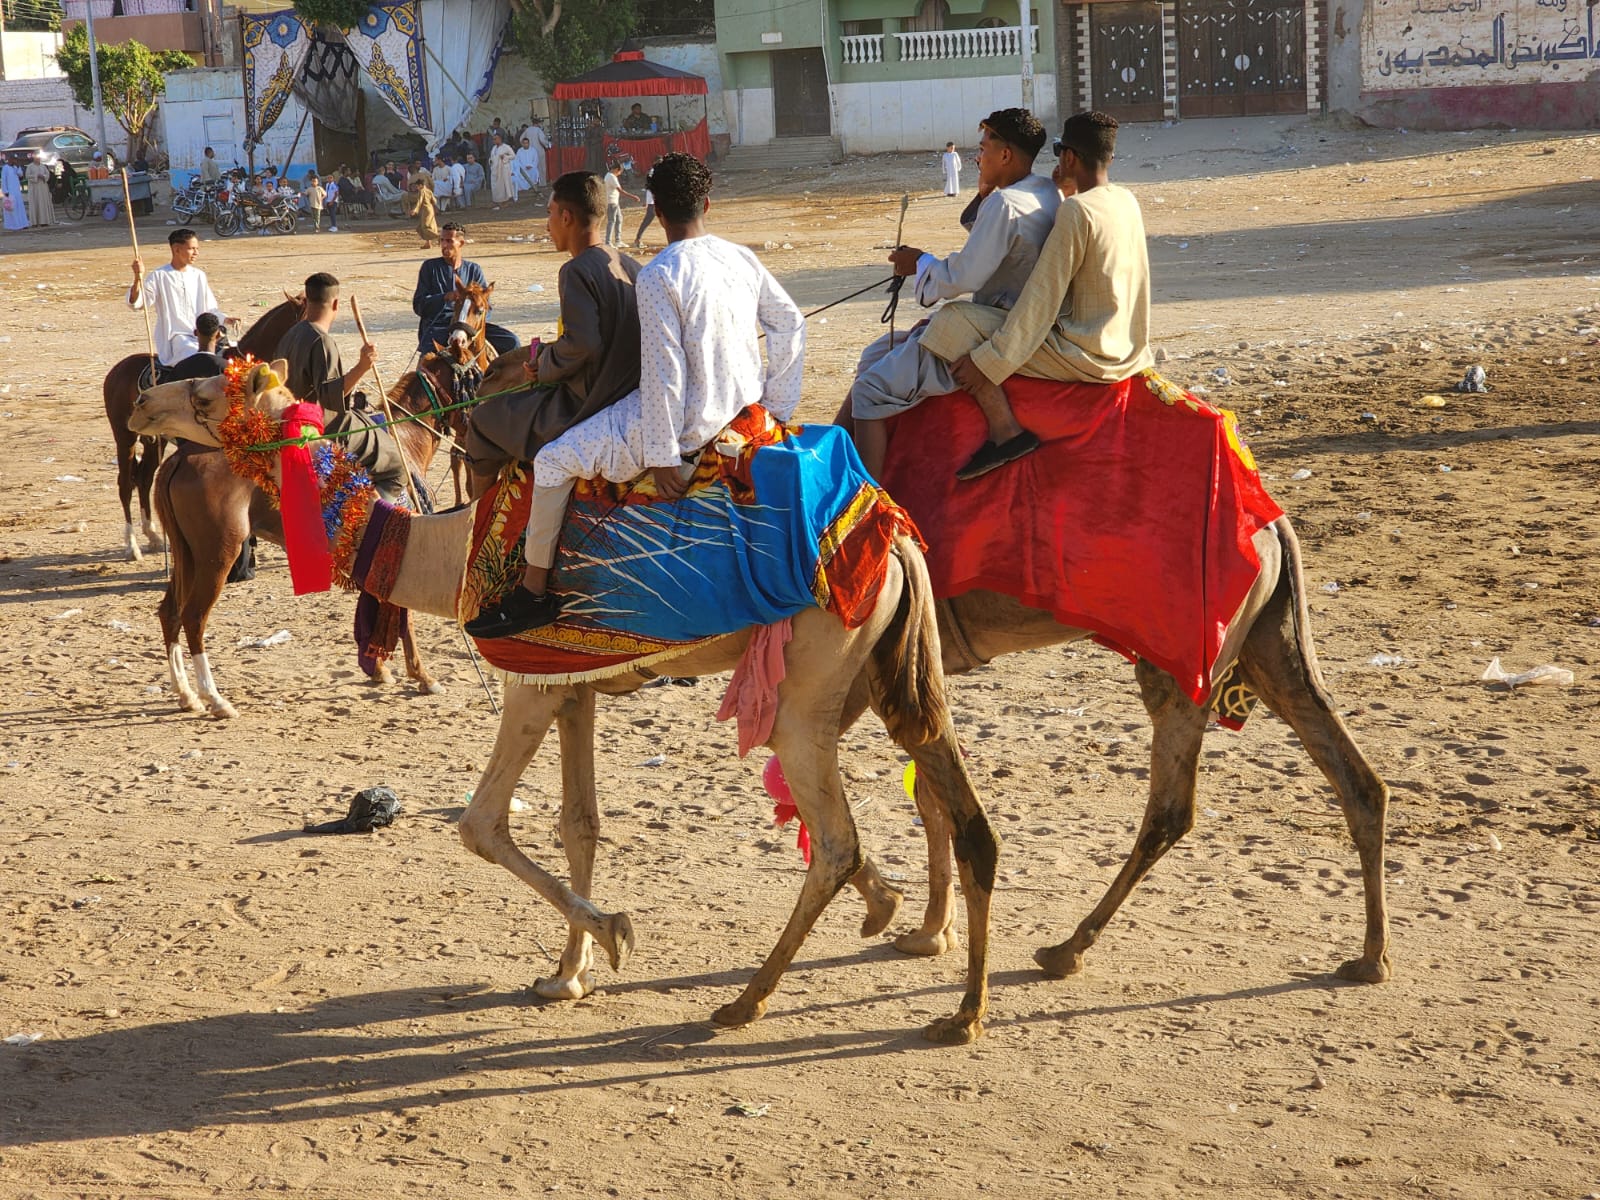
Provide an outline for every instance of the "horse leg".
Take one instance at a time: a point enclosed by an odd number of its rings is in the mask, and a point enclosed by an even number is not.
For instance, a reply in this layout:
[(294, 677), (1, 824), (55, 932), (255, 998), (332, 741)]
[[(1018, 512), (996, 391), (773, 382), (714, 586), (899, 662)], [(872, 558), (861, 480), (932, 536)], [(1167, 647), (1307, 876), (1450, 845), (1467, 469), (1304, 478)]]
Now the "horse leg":
[(408, 677), (416, 682), (420, 693), (434, 695), (441, 694), (444, 689), (428, 671), (423, 664), (415, 643), (412, 618), (410, 611), (406, 610), (402, 619), (401, 638)]
[(151, 489), (166, 444), (163, 439), (143, 438), (143, 451), (135, 472), (141, 515), (142, 532), (146, 540), (147, 547), (152, 553), (166, 548), (166, 540), (157, 524), (152, 519)]
[(117, 457), (117, 489), (125, 520), (125, 545), (127, 561), (140, 562), (143, 556), (136, 537), (132, 513), (132, 504), (135, 485), (135, 473), (140, 464), (136, 461), (136, 452), (140, 445), (140, 439), (125, 428), (113, 426)]
[[(861, 867), (849, 881), (861, 896), (868, 910), (861, 927), (860, 936), (864, 938), (876, 937), (892, 924), (904, 901), (904, 894), (886, 881), (870, 857), (865, 857)], [(865, 675), (858, 677), (848, 697), (840, 725), (841, 734), (854, 725), (868, 706), (870, 692)]]
[[(562, 802), (558, 827), (569, 867), (570, 886), (576, 894), (587, 899), (592, 889), (599, 822), (594, 769), (594, 691), (580, 685), (557, 709), (555, 717), (559, 739), (562, 773)], [(592, 936), (573, 925), (555, 974), (535, 981), (532, 990), (545, 999), (581, 999), (594, 989)]]
[(1095, 943), (1107, 923), (1141, 879), (1193, 826), (1198, 758), (1209, 710), (1191, 701), (1170, 675), (1142, 660), (1135, 667), (1142, 698), (1153, 723), (1150, 793), (1140, 831), (1130, 856), (1098, 904), (1065, 943), (1036, 950), (1034, 959), (1047, 975), (1061, 977), (1081, 971), (1083, 953)]
[(512, 683), (506, 687), (500, 725), (492, 754), (459, 826), (463, 844), (478, 856), (509, 870), (560, 911), (572, 929), (593, 937), (606, 952), (613, 970), (619, 970), (635, 946), (631, 920), (624, 914), (606, 914), (531, 861), (516, 845), (509, 832), (510, 801), (517, 783), (538, 749), (562, 705), (573, 700), (572, 688), (544, 688)]
[[(1341, 964), (1336, 973), (1341, 979), (1378, 984), (1390, 978), (1383, 855), (1389, 789), (1352, 739), (1322, 681), (1310, 635), (1297, 545), (1287, 545), (1285, 577), (1266, 609), (1251, 628), (1241, 659), (1247, 681), (1292, 729), (1335, 790), (1360, 858), (1365, 901), (1364, 947), (1361, 957)], [(1289, 530), (1286, 543), (1294, 538)]]

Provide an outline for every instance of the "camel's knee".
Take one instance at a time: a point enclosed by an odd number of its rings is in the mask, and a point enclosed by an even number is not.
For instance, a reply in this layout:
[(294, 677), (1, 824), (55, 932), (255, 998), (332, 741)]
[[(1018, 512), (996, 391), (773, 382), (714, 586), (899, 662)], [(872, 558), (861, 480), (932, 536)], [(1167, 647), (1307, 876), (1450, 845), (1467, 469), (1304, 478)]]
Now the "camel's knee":
[(505, 821), (488, 813), (476, 813), (470, 805), (458, 824), (458, 832), (463, 845), (470, 851), (486, 861), (496, 862), (495, 849), (508, 833)]
[(1141, 835), (1139, 849), (1146, 856), (1159, 857), (1169, 850), (1193, 829), (1194, 821), (1194, 810), (1192, 804), (1176, 808), (1165, 808), (1149, 815), (1146, 827)]
[(993, 891), (996, 877), (999, 843), (991, 825), (983, 814), (979, 812), (963, 822), (958, 822), (953, 844), (958, 860), (967, 865), (976, 883), (987, 891)]

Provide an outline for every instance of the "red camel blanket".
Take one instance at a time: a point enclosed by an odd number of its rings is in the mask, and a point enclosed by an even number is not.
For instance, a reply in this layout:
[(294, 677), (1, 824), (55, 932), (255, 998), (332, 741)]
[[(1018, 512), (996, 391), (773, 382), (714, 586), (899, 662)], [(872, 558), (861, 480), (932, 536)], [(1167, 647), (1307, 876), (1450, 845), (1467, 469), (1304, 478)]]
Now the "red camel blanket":
[(883, 486), (907, 510), (931, 546), (926, 557), (937, 597), (945, 599), (976, 589), (993, 590), (1052, 613), (1059, 622), (1092, 631), (1100, 641), (1128, 656), (1143, 658), (1171, 673), (1197, 703), (1206, 703), (1227, 625), (1260, 572), (1251, 536), (1282, 514), (1263, 487), (1231, 413), (1213, 407), (1151, 372), (1114, 385), (1067, 384), (1015, 376), (1004, 385), (1019, 422), (1042, 439), (1041, 450), (975, 481), (957, 482), (953, 472), (985, 441), (986, 427), (975, 402), (963, 392), (930, 399), (892, 420)]

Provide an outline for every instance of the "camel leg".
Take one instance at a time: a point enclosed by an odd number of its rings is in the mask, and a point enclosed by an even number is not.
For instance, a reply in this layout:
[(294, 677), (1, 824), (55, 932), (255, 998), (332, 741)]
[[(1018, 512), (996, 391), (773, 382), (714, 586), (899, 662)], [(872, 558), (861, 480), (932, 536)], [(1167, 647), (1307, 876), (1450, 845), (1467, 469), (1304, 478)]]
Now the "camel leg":
[(914, 790), (915, 805), (922, 820), (928, 849), (928, 901), (921, 927), (895, 939), (895, 948), (910, 955), (935, 956), (960, 947), (954, 916), (955, 891), (951, 849), (951, 827), (946, 815), (945, 806), (919, 774)]
[[(599, 825), (594, 766), (595, 694), (591, 688), (577, 686), (572, 696), (562, 702), (556, 713), (562, 772), (562, 797), (559, 830), (569, 867), (571, 889), (586, 900), (592, 889)], [(555, 975), (535, 980), (533, 990), (545, 999), (580, 999), (594, 991), (593, 940), (585, 930), (573, 925)]]
[(1065, 943), (1037, 950), (1034, 959), (1047, 975), (1061, 977), (1081, 971), (1083, 953), (1096, 942), (1102, 930), (1126, 898), (1159, 859), (1193, 827), (1197, 764), (1209, 710), (1191, 701), (1169, 674), (1141, 660), (1135, 668), (1141, 696), (1154, 724), (1150, 792), (1144, 816), (1132, 853), (1098, 904)]
[(237, 555), (239, 547), (228, 539), (224, 531), (222, 550), (226, 556), (219, 562), (203, 562), (192, 565), (178, 610), (178, 619), (184, 632), (190, 656), (194, 664), (199, 700), (212, 715), (220, 719), (237, 717), (237, 711), (221, 694), (213, 675), (206, 650), (204, 638), (207, 619), (223, 589), (229, 565)]
[(1365, 901), (1365, 931), (1362, 957), (1343, 963), (1335, 973), (1342, 979), (1376, 984), (1391, 978), (1383, 857), (1389, 789), (1355, 744), (1323, 684), (1300, 606), (1280, 601), (1286, 589), (1280, 585), (1278, 596), (1250, 631), (1241, 660), (1248, 680), (1268, 706), (1293, 729), (1337, 794), (1361, 863)]
[(770, 744), (777, 753), (797, 808), (811, 835), (812, 855), (796, 905), (774, 948), (738, 998), (712, 1013), (713, 1022), (729, 1028), (759, 1020), (773, 991), (828, 902), (863, 867), (855, 825), (845, 796), (837, 760), (837, 741), (819, 742), (818, 731), (838, 728), (835, 720), (812, 720), (812, 713), (789, 713), (781, 705)]
[(512, 872), (562, 913), (570, 926), (591, 935), (606, 952), (613, 970), (619, 970), (635, 946), (631, 922), (625, 914), (606, 914), (538, 866), (518, 849), (509, 832), (510, 802), (515, 786), (539, 747), (559, 709), (573, 694), (570, 688), (542, 688), (511, 683), (506, 690), (500, 726), (490, 760), (459, 826), (463, 844), (477, 855)]
[[(860, 936), (864, 938), (876, 937), (891, 925), (898, 914), (904, 900), (904, 894), (886, 881), (870, 857), (865, 857), (862, 866), (848, 882), (858, 891), (868, 910), (860, 930)], [(858, 676), (846, 701), (846, 707), (840, 723), (841, 735), (855, 724), (868, 706), (870, 693), (866, 676)]]
[(443, 693), (443, 688), (427, 670), (423, 664), (415, 643), (412, 616), (410, 611), (406, 610), (402, 619), (401, 638), (408, 677), (417, 683), (419, 691), (425, 694), (435, 695)]
[[(942, 831), (941, 850), (947, 857), (952, 847), (958, 866), (967, 913), (969, 948), (967, 987), (957, 1013), (930, 1024), (923, 1033), (929, 1041), (954, 1046), (971, 1042), (982, 1035), (988, 1000), (987, 956), (991, 903), (995, 882), (999, 843), (966, 772), (952, 722), (946, 712), (939, 737), (924, 744), (906, 747), (918, 771), (917, 804), (926, 826), (931, 829), (929, 813)], [(948, 918), (946, 949), (957, 945), (952, 916)]]

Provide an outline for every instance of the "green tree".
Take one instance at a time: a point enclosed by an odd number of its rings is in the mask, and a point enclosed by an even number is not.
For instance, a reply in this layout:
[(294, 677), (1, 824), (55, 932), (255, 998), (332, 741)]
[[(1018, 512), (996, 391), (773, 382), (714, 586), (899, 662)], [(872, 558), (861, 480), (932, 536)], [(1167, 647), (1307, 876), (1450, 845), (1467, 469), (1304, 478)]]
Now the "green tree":
[(513, 0), (513, 36), (515, 43), (547, 86), (583, 72), (605, 61), (631, 32), (636, 21), (634, 0)]
[[(176, 51), (155, 52), (133, 40), (118, 44), (97, 44), (97, 56), (103, 105), (129, 136), (130, 158), (142, 157), (149, 126), (166, 86), (163, 73), (192, 67), (196, 64), (190, 56)], [(73, 25), (55, 59), (67, 78), (78, 105), (93, 110), (94, 102), (87, 33), (84, 24)]]
[(293, 9), (300, 16), (313, 25), (331, 26), (346, 32), (355, 28), (365, 16), (369, 6), (366, 0), (294, 0)]

